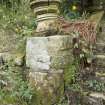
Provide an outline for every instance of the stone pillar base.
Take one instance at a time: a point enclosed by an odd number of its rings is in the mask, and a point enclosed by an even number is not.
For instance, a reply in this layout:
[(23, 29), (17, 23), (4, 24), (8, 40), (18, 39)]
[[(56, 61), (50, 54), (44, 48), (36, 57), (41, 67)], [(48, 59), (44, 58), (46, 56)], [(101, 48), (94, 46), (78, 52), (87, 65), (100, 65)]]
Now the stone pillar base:
[(40, 100), (40, 103), (37, 104), (48, 105), (52, 105), (58, 102), (61, 96), (62, 98), (64, 91), (64, 82), (63, 82), (64, 80), (63, 71), (61, 70), (58, 71), (54, 71), (42, 72), (30, 72), (29, 75), (29, 80), (31, 84), (31, 86), (35, 87), (36, 90), (38, 95), (37, 98), (38, 96), (38, 100)]
[(72, 37), (67, 35), (62, 36), (58, 35), (54, 36), (44, 37), (32, 37), (27, 39), (26, 56), (26, 66), (30, 68), (29, 75), (31, 85), (36, 88), (36, 89), (39, 93), (41, 97), (41, 99), (42, 105), (52, 105), (58, 101), (60, 97), (64, 96), (63, 95), (64, 89), (64, 70), (73, 62), (72, 49)]

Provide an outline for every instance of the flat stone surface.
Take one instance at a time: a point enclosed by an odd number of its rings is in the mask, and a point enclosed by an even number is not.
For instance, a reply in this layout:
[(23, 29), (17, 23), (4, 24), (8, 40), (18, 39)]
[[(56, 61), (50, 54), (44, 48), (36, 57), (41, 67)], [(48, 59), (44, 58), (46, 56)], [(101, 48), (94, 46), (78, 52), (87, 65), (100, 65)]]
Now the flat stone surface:
[(45, 70), (56, 69), (60, 69), (64, 68), (68, 65), (73, 61), (73, 57), (71, 53), (72, 45), (72, 37), (67, 35), (63, 36), (57, 35), (57, 36), (41, 37), (32, 37), (27, 39), (26, 54), (26, 63), (27, 67), (30, 67), (31, 69), (38, 70)]

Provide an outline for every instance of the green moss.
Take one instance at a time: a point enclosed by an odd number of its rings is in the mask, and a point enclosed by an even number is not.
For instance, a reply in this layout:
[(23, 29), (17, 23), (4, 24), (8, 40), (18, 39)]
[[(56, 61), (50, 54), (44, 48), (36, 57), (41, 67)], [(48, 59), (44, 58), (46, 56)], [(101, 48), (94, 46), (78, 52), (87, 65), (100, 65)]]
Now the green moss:
[(66, 70), (65, 68), (64, 74), (65, 86), (68, 87), (68, 85), (69, 85), (73, 82), (75, 82), (76, 69), (76, 66), (73, 64), (72, 64), (68, 66)]

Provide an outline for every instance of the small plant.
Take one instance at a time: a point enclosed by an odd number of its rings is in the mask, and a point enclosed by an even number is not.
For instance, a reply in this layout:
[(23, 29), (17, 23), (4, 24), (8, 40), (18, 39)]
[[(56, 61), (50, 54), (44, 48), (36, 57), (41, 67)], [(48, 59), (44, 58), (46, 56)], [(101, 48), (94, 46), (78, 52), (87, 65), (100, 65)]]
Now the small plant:
[(31, 35), (33, 30), (36, 28), (36, 24), (35, 17), (33, 15), (31, 10), (29, 6), (29, 1), (27, 0), (23, 1), (25, 0), (20, 1), (19, 6), (17, 2), (18, 0), (17, 1), (13, 0), (14, 1), (10, 0), (9, 1), (11, 2), (9, 3), (15, 4), (18, 6), (16, 7), (15, 5), (11, 5), (13, 6), (9, 8), (6, 7), (7, 4), (3, 3), (5, 4), (0, 4), (0, 21), (1, 25), (0, 23), (0, 28), (6, 30), (4, 31), (9, 30), (11, 30), (17, 34), (17, 35), (24, 36), (28, 36), (26, 35), (30, 36)]
[(90, 80), (86, 82), (86, 84), (90, 90), (96, 91), (99, 92), (105, 92), (105, 83), (99, 82), (101, 81), (94, 80)]
[(76, 69), (75, 64), (74, 66), (73, 64), (69, 66), (65, 71), (64, 80), (65, 78), (65, 87), (68, 87), (70, 84), (75, 82)]
[(0, 84), (1, 88), (0, 86), (0, 104), (17, 104), (17, 103), (21, 105), (32, 105), (31, 101), (34, 96), (36, 96), (35, 90), (32, 88), (30, 86), (27, 80), (25, 80), (24, 75), (21, 70), (22, 69), (20, 69), (16, 67), (15, 66), (13, 62), (14, 61), (10, 61), (6, 63), (3, 63), (5, 64), (1, 67), (0, 72), (1, 72), (0, 77), (0, 82), (1, 80)]
[(80, 85), (81, 84), (76, 83), (75, 84), (71, 84), (71, 87), (70, 85), (69, 90), (79, 92), (83, 91), (82, 90), (82, 89)]

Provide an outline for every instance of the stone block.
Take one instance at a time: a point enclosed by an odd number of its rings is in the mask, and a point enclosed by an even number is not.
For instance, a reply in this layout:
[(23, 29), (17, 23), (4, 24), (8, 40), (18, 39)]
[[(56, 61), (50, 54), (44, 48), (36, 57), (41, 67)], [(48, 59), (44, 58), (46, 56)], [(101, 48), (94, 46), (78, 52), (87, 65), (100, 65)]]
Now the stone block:
[(30, 72), (29, 75), (29, 79), (32, 87), (33, 86), (35, 88), (38, 94), (38, 101), (39, 99), (41, 103), (37, 103), (43, 105), (53, 105), (58, 102), (61, 97), (63, 96), (64, 90), (64, 84), (63, 80), (64, 82), (63, 70), (58, 70), (60, 71), (56, 71), (40, 72)]
[(95, 55), (95, 57), (97, 61), (97, 66), (101, 68), (101, 67), (105, 67), (105, 55), (103, 54), (98, 54), (100, 55)]
[(97, 53), (97, 52), (101, 54), (103, 53), (104, 55), (105, 51), (105, 43), (96, 43), (96, 48), (95, 52)]
[(27, 39), (26, 54), (26, 63), (27, 67), (31, 67), (30, 68), (37, 71), (38, 70), (48, 70), (55, 69), (55, 70), (59, 69), (63, 69), (69, 65), (73, 60), (72, 51), (71, 52), (72, 46), (72, 36), (66, 35), (62, 36), (58, 35), (54, 36), (44, 37), (31, 37)]

